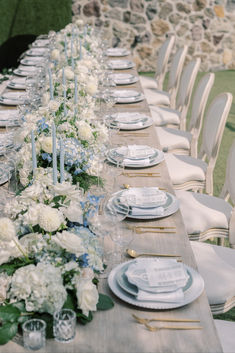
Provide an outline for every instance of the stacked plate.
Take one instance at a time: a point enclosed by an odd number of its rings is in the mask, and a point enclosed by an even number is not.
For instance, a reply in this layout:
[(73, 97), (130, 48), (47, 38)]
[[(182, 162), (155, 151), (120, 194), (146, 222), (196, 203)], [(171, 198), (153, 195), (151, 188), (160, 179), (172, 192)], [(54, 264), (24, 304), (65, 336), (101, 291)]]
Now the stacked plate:
[(109, 75), (112, 80), (113, 80), (116, 85), (127, 85), (135, 83), (138, 81), (138, 77), (134, 75), (126, 73), (118, 73), (114, 74), (111, 74)]
[(18, 110), (6, 109), (8, 110), (0, 110), (0, 127), (4, 127), (9, 126), (13, 127), (14, 126), (19, 126), (20, 124), (20, 115)]
[(111, 290), (121, 299), (130, 304), (146, 308), (157, 309), (167, 309), (179, 307), (190, 303), (200, 296), (204, 288), (204, 282), (201, 276), (193, 269), (183, 264), (178, 263), (176, 260), (172, 260), (155, 258), (141, 258), (136, 260), (132, 260), (121, 264), (112, 270), (109, 276), (108, 281)]
[(15, 106), (17, 105), (24, 104), (25, 103), (27, 99), (27, 95), (25, 93), (15, 92), (6, 92), (0, 96), (0, 104), (7, 105), (11, 105)]
[(34, 56), (28, 57), (26, 55), (26, 57), (20, 60), (20, 62), (22, 65), (29, 66), (33, 66), (37, 65), (41, 63), (43, 63), (44, 59), (42, 56), (36, 57), (38, 56)]
[(26, 51), (26, 55), (31, 56), (45, 56), (49, 54), (49, 49), (47, 48), (33, 47), (35, 48), (32, 48)]
[(135, 64), (132, 61), (128, 60), (110, 60), (108, 63), (108, 67), (111, 69), (115, 69), (119, 70), (124, 69), (129, 69), (133, 68)]
[(118, 112), (120, 113), (115, 113), (109, 116), (106, 116), (106, 124), (111, 127), (113, 126), (114, 127), (118, 125), (121, 130), (137, 130), (149, 127), (153, 124), (153, 122), (152, 118), (142, 113), (134, 112)]
[(24, 77), (13, 77), (13, 79), (8, 83), (7, 87), (13, 89), (22, 89), (22, 90), (26, 89), (26, 78)]
[(38, 69), (36, 66), (20, 66), (14, 70), (13, 73), (18, 76), (22, 76), (24, 77), (34, 75), (37, 73)]
[(133, 90), (115, 90), (110, 93), (114, 98), (115, 96), (116, 103), (122, 104), (133, 103), (139, 102), (144, 100), (145, 98), (144, 94), (143, 94), (140, 92)]
[(159, 163), (164, 160), (164, 153), (158, 149), (145, 145), (130, 145), (114, 148), (108, 151), (107, 156), (107, 160), (113, 164), (117, 164), (121, 157), (122, 163), (125, 167), (136, 168), (141, 168), (155, 165)]
[(106, 55), (112, 57), (112, 56), (121, 57), (126, 56), (130, 54), (130, 51), (124, 48), (108, 48), (106, 51)]
[(8, 149), (10, 149), (14, 147), (13, 135), (10, 133), (6, 133), (4, 134), (0, 134), (0, 155), (4, 155), (6, 153)]
[(13, 170), (13, 166), (6, 163), (0, 162), (0, 185), (2, 185), (8, 181), (11, 176), (11, 174)]
[(38, 39), (36, 40), (32, 43), (32, 47), (43, 48), (48, 47), (50, 44), (50, 40), (48, 39)]
[(109, 200), (106, 207), (109, 209), (115, 208), (117, 212), (121, 214), (124, 213), (127, 208), (129, 208), (128, 218), (139, 219), (153, 219), (162, 218), (170, 215), (176, 212), (179, 208), (179, 203), (175, 196), (167, 192), (162, 191), (155, 187), (145, 187), (141, 188), (131, 188), (124, 190), (119, 191), (113, 194)]

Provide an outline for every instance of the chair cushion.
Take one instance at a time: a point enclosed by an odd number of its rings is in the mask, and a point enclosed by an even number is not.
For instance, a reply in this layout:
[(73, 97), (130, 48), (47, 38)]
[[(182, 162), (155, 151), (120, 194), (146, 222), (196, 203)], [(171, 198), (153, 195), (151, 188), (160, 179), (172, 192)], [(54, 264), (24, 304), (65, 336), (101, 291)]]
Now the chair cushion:
[(158, 84), (156, 80), (157, 79), (155, 79), (151, 77), (143, 76), (139, 76), (139, 78), (141, 85), (143, 89), (148, 88), (152, 88), (156, 89), (158, 88)]
[(164, 105), (169, 106), (170, 104), (170, 96), (168, 92), (162, 91), (155, 89), (151, 88), (147, 89), (144, 89), (144, 94), (148, 104), (155, 105)]
[(149, 107), (151, 112), (152, 117), (156, 126), (166, 126), (164, 125), (170, 124), (178, 126), (180, 123), (180, 112), (177, 111), (169, 108), (153, 106), (150, 105)]
[(210, 305), (221, 304), (225, 303), (229, 299), (235, 296), (235, 250), (230, 248), (219, 246), (209, 244), (195, 241), (191, 241), (192, 250), (196, 259), (197, 264), (199, 272), (202, 276), (205, 282), (205, 288), (208, 298)]
[(155, 127), (162, 148), (164, 152), (169, 152), (174, 149), (179, 149), (190, 150), (190, 146), (192, 138), (192, 136), (190, 132), (169, 128)]
[(227, 202), (220, 198), (211, 196), (204, 194), (197, 193), (186, 191), (176, 190), (175, 192), (178, 199), (180, 203), (180, 208), (186, 229), (188, 234), (198, 234), (206, 231), (212, 228), (217, 228), (228, 229), (229, 222), (232, 210), (232, 206)]
[(215, 325), (218, 335), (220, 341), (222, 346), (223, 352), (224, 353), (231, 353), (235, 351), (235, 322), (222, 320), (214, 320)]
[(173, 185), (178, 185), (192, 180), (201, 181), (201, 182), (205, 181), (205, 175), (207, 167), (206, 163), (198, 159), (189, 156), (169, 154), (165, 154), (165, 161), (166, 161), (170, 177), (172, 181)]

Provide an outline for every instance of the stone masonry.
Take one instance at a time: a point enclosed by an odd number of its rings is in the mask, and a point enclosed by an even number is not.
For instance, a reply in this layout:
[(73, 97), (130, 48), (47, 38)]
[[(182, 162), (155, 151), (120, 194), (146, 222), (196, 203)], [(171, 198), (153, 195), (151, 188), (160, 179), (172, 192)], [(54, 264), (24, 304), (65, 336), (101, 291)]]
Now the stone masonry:
[(186, 43), (189, 47), (187, 61), (194, 57), (200, 57), (202, 61), (201, 69), (204, 71), (227, 69), (235, 69), (235, 6), (230, 5), (235, 1), (227, 0), (136, 0), (73, 0), (73, 18), (79, 18), (84, 20), (84, 22), (101, 29), (105, 38), (110, 46), (126, 47), (131, 49), (136, 64), (139, 71), (154, 71), (156, 66), (156, 54), (159, 47), (167, 36), (174, 34), (176, 37), (176, 49)]

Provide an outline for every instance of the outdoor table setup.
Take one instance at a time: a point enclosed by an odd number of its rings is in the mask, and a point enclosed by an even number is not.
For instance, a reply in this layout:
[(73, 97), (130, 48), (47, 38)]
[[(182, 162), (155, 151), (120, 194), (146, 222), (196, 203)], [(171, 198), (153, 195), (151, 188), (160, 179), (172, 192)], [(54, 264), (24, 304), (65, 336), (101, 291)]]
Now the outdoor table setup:
[[(115, 106), (109, 111), (99, 111), (97, 115), (104, 113), (104, 121), (111, 135), (111, 140), (102, 162), (116, 174), (116, 186), (104, 201), (99, 213), (101, 217), (108, 213), (116, 217), (117, 224), (123, 224), (130, 237), (130, 242), (126, 239), (129, 249), (121, 254), (121, 262), (108, 269), (107, 279), (99, 275), (98, 291), (112, 298), (114, 305), (110, 310), (98, 310), (91, 321), (86, 325), (77, 324), (72, 310), (65, 308), (66, 313), (54, 314), (54, 329), (55, 339), (45, 339), (44, 321), (36, 324), (27, 325), (27, 321), (23, 324), (24, 346), (21, 337), (17, 336), (1, 348), (3, 352), (26, 352), (25, 348), (32, 349), (30, 335), (37, 341), (40, 352), (95, 352), (99, 353), (138, 352), (193, 352), (222, 352), (221, 346), (217, 335), (204, 289), (203, 279), (198, 272), (179, 208), (179, 203), (174, 193), (162, 151), (153, 125), (153, 121), (138, 78), (130, 52), (124, 48), (109, 48), (106, 52), (108, 67), (114, 71), (109, 75), (118, 87), (109, 87), (109, 94), (115, 101)], [(22, 68), (14, 70), (15, 75), (8, 83), (0, 98), (0, 127), (4, 127), (4, 120), (11, 119), (17, 121), (19, 112), (15, 108), (25, 100), (26, 104), (28, 99), (25, 95), (27, 76), (33, 77), (35, 70), (33, 62), (40, 63), (40, 57), (48, 54), (47, 39), (38, 39), (26, 53), (27, 57), (21, 59)], [(48, 193), (60, 186), (67, 180), (66, 151), (68, 142), (79, 149), (74, 140), (68, 141), (63, 134), (59, 142), (59, 157), (56, 153), (56, 127), (53, 120), (58, 118), (57, 111), (52, 112), (52, 157), (53, 169), (49, 173), (54, 185), (39, 192)], [(31, 149), (33, 168), (32, 186), (37, 182), (38, 154), (37, 133), (32, 130), (28, 142)], [(61, 344), (60, 330), (66, 315), (69, 340), (67, 344)], [(61, 74), (64, 110), (66, 110), (65, 70), (63, 67)], [(77, 76), (69, 88), (75, 90), (74, 104), (74, 114), (77, 115)], [(54, 89), (53, 78), (49, 69), (49, 90), (52, 102)], [(113, 243), (109, 237), (105, 237), (105, 245), (110, 249)], [(56, 243), (61, 244), (58, 227), (57, 233), (49, 236), (58, 238)], [(48, 122), (44, 119), (37, 125), (39, 130)], [(90, 220), (91, 228), (97, 226), (96, 221)], [(81, 196), (74, 185), (73, 194)], [(105, 178), (107, 168), (99, 173)], [(57, 176), (57, 159), (61, 166)], [(2, 185), (6, 180), (6, 175), (2, 175)], [(63, 217), (70, 220), (65, 210)], [(75, 49), (71, 40), (71, 53)], [(66, 51), (68, 44), (65, 40), (64, 50)], [(68, 206), (61, 201), (64, 210)], [(20, 219), (27, 220), (23, 213)], [(67, 110), (73, 109), (68, 103)], [(11, 113), (6, 119), (7, 110)], [(80, 61), (82, 51), (80, 42)], [(63, 119), (67, 119), (65, 111)], [(71, 203), (75, 202), (71, 195)], [(78, 129), (82, 130), (82, 123)]]

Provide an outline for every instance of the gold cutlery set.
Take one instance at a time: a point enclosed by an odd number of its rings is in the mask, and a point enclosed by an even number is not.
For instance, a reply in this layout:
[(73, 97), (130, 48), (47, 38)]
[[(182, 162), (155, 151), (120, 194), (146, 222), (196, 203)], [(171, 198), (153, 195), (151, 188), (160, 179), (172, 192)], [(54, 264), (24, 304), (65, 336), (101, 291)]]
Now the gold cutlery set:
[(160, 173), (154, 172), (150, 173), (148, 172), (123, 172), (122, 174), (123, 176), (132, 177), (160, 177)]
[(156, 233), (175, 234), (176, 232), (176, 228), (173, 226), (130, 226), (128, 227), (134, 229), (137, 234), (152, 233)]
[(141, 318), (134, 314), (132, 314), (132, 317), (139, 323), (145, 325), (145, 326), (148, 330), (153, 332), (158, 331), (162, 329), (181, 330), (199, 330), (203, 328), (202, 326), (190, 326), (186, 325), (182, 326), (177, 325), (165, 326), (164, 325), (158, 326), (153, 326), (149, 324), (152, 322), (163, 322), (182, 323), (199, 323), (200, 321), (201, 320), (191, 319), (179, 319), (159, 318), (155, 318), (149, 319), (145, 318)]

